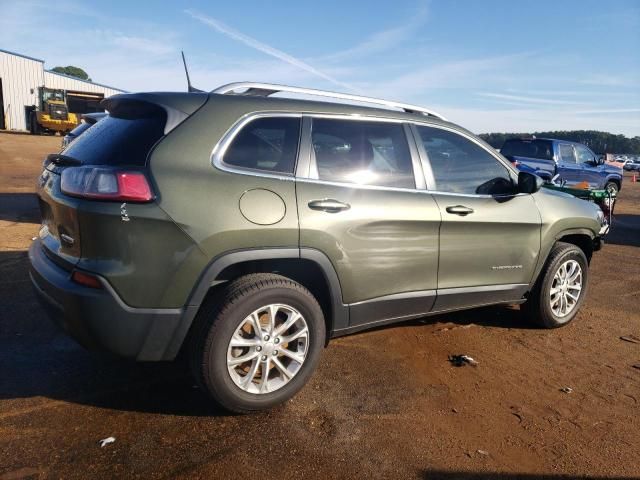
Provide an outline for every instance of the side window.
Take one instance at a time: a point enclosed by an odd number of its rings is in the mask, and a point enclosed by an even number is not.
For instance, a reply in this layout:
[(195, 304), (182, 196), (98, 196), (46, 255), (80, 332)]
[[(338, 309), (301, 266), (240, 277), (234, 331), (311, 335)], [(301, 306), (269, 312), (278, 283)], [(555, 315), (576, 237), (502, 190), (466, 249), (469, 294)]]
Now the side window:
[(240, 168), (259, 170), (276, 173), (293, 174), (297, 155), (301, 119), (292, 117), (267, 117), (254, 120), (245, 125), (232, 141), (223, 156), (223, 163)]
[(582, 146), (577, 145), (575, 146), (577, 154), (578, 163), (587, 164), (593, 164), (595, 160), (594, 154), (587, 148)]
[(488, 194), (493, 195), (514, 193), (514, 185), (507, 167), (485, 150), (473, 142), (455, 133), (441, 129), (422, 126), (417, 126), (420, 139), (426, 151), (436, 183), (435, 187), (436, 191), (466, 194)]
[(410, 152), (402, 124), (392, 123), (331, 119), (313, 119), (312, 141), (318, 177), (321, 180), (392, 187), (415, 188), (415, 181)]
[(559, 148), (561, 160), (564, 163), (576, 163), (576, 159), (574, 149), (572, 145), (566, 144), (559, 144)]

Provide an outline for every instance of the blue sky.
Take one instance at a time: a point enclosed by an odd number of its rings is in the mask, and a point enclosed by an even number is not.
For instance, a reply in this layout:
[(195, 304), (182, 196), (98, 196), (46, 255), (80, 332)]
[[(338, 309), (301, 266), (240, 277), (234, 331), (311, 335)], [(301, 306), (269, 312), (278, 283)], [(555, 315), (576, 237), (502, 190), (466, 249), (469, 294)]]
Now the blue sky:
[(640, 135), (640, 1), (564, 0), (530, 2), (487, 0), (482, 2), (457, 0), (405, 1), (224, 2), (60, 1), (0, 0), (0, 48), (44, 59), (48, 69), (60, 64), (82, 66), (95, 81), (131, 91), (186, 89), (179, 51), (185, 49), (194, 85), (207, 90), (232, 81), (248, 80), (282, 83), (378, 96), (427, 106), (475, 132), (571, 129), (598, 129), (631, 136)]

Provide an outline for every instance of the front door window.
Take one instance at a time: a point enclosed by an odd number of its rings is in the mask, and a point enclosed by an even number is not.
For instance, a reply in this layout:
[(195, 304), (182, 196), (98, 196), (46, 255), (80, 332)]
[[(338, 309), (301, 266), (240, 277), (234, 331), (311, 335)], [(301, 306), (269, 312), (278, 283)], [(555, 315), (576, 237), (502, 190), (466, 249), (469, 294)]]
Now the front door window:
[(568, 144), (561, 144), (559, 145), (561, 161), (564, 163), (575, 164), (576, 160), (575, 152), (573, 146)]

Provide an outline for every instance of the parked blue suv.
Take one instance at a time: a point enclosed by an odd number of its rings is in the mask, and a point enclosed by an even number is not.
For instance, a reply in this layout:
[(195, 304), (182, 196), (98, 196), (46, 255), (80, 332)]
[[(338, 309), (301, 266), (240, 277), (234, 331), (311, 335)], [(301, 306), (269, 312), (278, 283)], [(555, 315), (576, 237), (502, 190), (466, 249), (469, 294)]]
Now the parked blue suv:
[(583, 144), (561, 140), (531, 137), (533, 138), (517, 138), (506, 140), (499, 152), (508, 159), (520, 170), (535, 174), (546, 180), (551, 180), (555, 175), (568, 186), (573, 186), (586, 181), (591, 189), (606, 189), (615, 195), (622, 187), (622, 170), (613, 166), (605, 164), (603, 159), (598, 158), (590, 149)]

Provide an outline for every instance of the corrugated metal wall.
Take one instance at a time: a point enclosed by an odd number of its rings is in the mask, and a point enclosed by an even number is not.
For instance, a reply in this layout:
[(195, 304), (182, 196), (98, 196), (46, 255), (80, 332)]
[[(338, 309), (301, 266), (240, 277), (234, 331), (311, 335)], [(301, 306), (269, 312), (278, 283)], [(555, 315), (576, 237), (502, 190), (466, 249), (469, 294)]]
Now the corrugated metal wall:
[(45, 70), (43, 61), (0, 50), (0, 77), (2, 81), (3, 105), (5, 116), (5, 129), (10, 130), (29, 130), (25, 113), (25, 106), (37, 105), (38, 100), (38, 87), (44, 86), (48, 88), (96, 93), (103, 93), (105, 98), (124, 91), (113, 88), (77, 79)]
[(51, 88), (76, 91), (98, 93), (103, 93), (106, 98), (124, 91), (77, 79), (71, 78), (65, 75), (61, 75), (54, 72), (44, 71), (44, 83), (47, 88)]
[(25, 106), (35, 105), (37, 101), (37, 87), (44, 84), (44, 75), (43, 62), (0, 51), (0, 78), (2, 82), (3, 98), (5, 117), (5, 128), (12, 130), (27, 130), (25, 111)]

